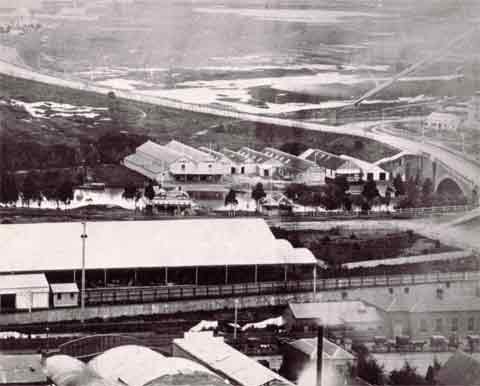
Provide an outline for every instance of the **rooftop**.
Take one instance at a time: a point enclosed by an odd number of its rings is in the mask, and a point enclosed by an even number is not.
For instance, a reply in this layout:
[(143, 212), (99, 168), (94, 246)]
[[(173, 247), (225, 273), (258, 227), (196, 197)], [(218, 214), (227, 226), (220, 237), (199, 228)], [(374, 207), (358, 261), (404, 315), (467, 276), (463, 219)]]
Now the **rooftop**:
[(78, 287), (76, 283), (59, 283), (55, 284), (50, 284), (51, 289), (53, 294), (54, 293), (78, 293), (79, 291)]
[(224, 155), (234, 162), (239, 164), (242, 163), (246, 163), (250, 162), (250, 159), (246, 156), (243, 155), (238, 152), (231, 150), (227, 148), (223, 148), (221, 151)]
[(47, 379), (45, 374), (43, 373), (41, 365), (41, 356), (38, 354), (17, 354), (15, 355), (0, 355), (0, 384), (24, 384), (28, 385), (37, 384), (47, 384)]
[(326, 301), (328, 302), (306, 303), (289, 303), (289, 307), (296, 319), (317, 319), (321, 324), (328, 325), (340, 325), (346, 323), (381, 323), (383, 318), (375, 307), (367, 305), (361, 301)]
[(222, 337), (215, 337), (209, 332), (186, 333), (184, 338), (180, 339), (174, 339), (174, 345), (220, 375), (223, 375), (232, 380), (237, 384), (243, 386), (261, 386), (271, 382), (277, 381), (279, 385), (292, 385), (291, 383), (274, 372), (225, 343)]
[[(316, 260), (311, 252), (294, 248), (287, 240), (276, 240), (264, 219), (183, 219), (181, 220), (100, 222), (92, 222), (87, 224), (86, 257), (86, 269), (175, 267), (292, 264), (315, 264)], [(81, 239), (82, 225), (78, 222), (69, 223), (11, 224), (0, 225), (0, 248), (2, 255), (0, 262), (0, 272), (41, 272), (59, 270), (81, 269)]]
[(250, 148), (244, 146), (239, 151), (238, 149), (238, 153), (256, 163), (263, 163), (267, 162), (272, 161), (272, 157), (270, 157), (263, 153)]
[(5, 293), (9, 290), (30, 289), (36, 289), (42, 291), (49, 291), (49, 285), (46, 278), (44, 274), (32, 274), (10, 275), (0, 275), (0, 290)]
[(170, 150), (174, 151), (187, 157), (191, 159), (196, 162), (212, 162), (216, 159), (213, 156), (195, 148), (175, 140), (171, 140), (171, 141), (167, 143), (164, 147)]
[(319, 166), (331, 170), (336, 170), (346, 162), (340, 156), (336, 155), (317, 149), (309, 149), (299, 156), (299, 157), (306, 160), (311, 161), (315, 163)]
[[(323, 340), (323, 359), (338, 359), (351, 360), (355, 359), (354, 355), (345, 350), (344, 349), (325, 338)], [(291, 346), (304, 353), (313, 359), (317, 357), (317, 346), (318, 338), (303, 338), (287, 343)]]
[(136, 154), (146, 155), (152, 158), (160, 163), (166, 163), (167, 165), (174, 162), (179, 159), (185, 157), (185, 155), (173, 149), (163, 145), (161, 145), (151, 141), (148, 141), (136, 148)]
[(264, 154), (277, 160), (285, 165), (294, 169), (302, 171), (306, 171), (312, 168), (316, 168), (318, 166), (313, 162), (296, 156), (271, 147), (268, 147), (263, 150)]

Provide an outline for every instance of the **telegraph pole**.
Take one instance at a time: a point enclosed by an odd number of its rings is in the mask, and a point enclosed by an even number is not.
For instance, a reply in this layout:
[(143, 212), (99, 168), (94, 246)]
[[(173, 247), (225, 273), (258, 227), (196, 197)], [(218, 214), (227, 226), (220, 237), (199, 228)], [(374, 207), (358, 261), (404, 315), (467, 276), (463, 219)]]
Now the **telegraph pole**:
[(82, 256), (81, 277), (81, 322), (83, 323), (85, 318), (84, 314), (85, 310), (85, 255), (87, 234), (86, 233), (86, 221), (82, 222), (83, 229), (83, 233), (81, 234), (82, 244)]

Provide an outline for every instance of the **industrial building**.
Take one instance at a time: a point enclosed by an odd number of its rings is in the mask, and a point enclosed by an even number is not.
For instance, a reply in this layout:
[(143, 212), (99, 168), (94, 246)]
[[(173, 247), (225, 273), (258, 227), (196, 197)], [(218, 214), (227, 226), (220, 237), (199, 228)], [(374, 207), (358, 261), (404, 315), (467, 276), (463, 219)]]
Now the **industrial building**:
[(261, 152), (255, 150), (248, 147), (243, 147), (237, 151), (238, 153), (243, 156), (250, 160), (255, 165), (257, 170), (256, 174), (262, 177), (267, 178), (272, 178), (279, 173), (279, 169), (283, 169), (283, 163)]
[(178, 338), (173, 340), (173, 355), (185, 358), (194, 361), (198, 363), (222, 377), (228, 380), (231, 384), (239, 386), (261, 386), (265, 385), (288, 386), (294, 386), (291, 382), (225, 343), (223, 337), (214, 337), (212, 332), (196, 332), (192, 333), (185, 333), (184, 338)]
[(393, 336), (408, 336), (413, 339), (423, 339), (427, 340), (433, 336), (443, 336), (447, 338), (454, 336), (458, 339), (463, 339), (470, 335), (478, 335), (480, 331), (480, 296), (472, 295), (459, 297), (450, 293), (441, 287), (434, 293), (428, 293), (421, 297), (414, 297), (400, 294), (369, 302), (385, 314), (386, 330)]
[(287, 330), (316, 331), (319, 324), (323, 325), (334, 335), (346, 336), (353, 340), (371, 340), (376, 335), (384, 335), (386, 322), (381, 312), (377, 308), (362, 301), (325, 301), (327, 302), (305, 303), (289, 303), (289, 304), (283, 315), (286, 321)]
[(438, 131), (443, 131), (456, 132), (459, 128), (462, 121), (462, 118), (454, 114), (441, 112), (433, 112), (427, 116), (423, 124), (425, 129), (428, 129)]
[(185, 182), (192, 181), (219, 181), (221, 177), (228, 173), (228, 166), (216, 161), (214, 156), (174, 140), (165, 145), (161, 145), (148, 141), (137, 148), (134, 154), (125, 157), (123, 162), (124, 166), (141, 174), (150, 179), (160, 182), (167, 181), (171, 179)]
[(345, 177), (349, 183), (354, 183), (371, 179), (377, 182), (382, 181), (388, 181), (390, 177), (389, 173), (374, 163), (367, 162), (356, 158), (345, 155), (336, 155), (317, 149), (308, 149), (299, 156), (299, 158), (311, 161), (318, 165), (319, 167), (324, 169), (325, 176), (330, 179), (334, 179), (340, 177)]
[(291, 180), (298, 183), (319, 184), (324, 184), (326, 175), (322, 168), (321, 168), (314, 162), (308, 160), (282, 151), (271, 147), (268, 147), (263, 150), (263, 153), (275, 160), (279, 161), (284, 166), (278, 170), (279, 174), (284, 178)]
[[(85, 266), (87, 288), (106, 288), (144, 286), (226, 284), (263, 281), (286, 280), (300, 272), (312, 274), (317, 260), (307, 248), (294, 248), (287, 240), (276, 239), (263, 219), (186, 219), (184, 220), (103, 222), (91, 222), (87, 227)], [(51, 291), (56, 291), (55, 302), (75, 301), (75, 286), (80, 284), (82, 265), (82, 225), (78, 223), (46, 223), (42, 224), (18, 224), (0, 225), (0, 247), (2, 254), (0, 269), (2, 291), (1, 300), (4, 309), (49, 308), (49, 283), (54, 285)], [(54, 286), (58, 283), (70, 283), (63, 286)]]
[(107, 386), (124, 385), (137, 386), (172, 385), (183, 385), (192, 384), (200, 386), (225, 386), (229, 385), (222, 378), (195, 362), (181, 358), (171, 357), (166, 357), (161, 354), (146, 347), (133, 345), (126, 345), (110, 349), (92, 359), (86, 364), (75, 358), (65, 355), (54, 355), (46, 359), (44, 369), (49, 379), (57, 386), (77, 386), (90, 384)]
[[(288, 379), (294, 382), (298, 382), (301, 376), (302, 385), (314, 386), (316, 378), (318, 345), (318, 338), (302, 338), (287, 343), (282, 346), (283, 361), (282, 366), (282, 373)], [(323, 378), (329, 380), (328, 385), (342, 385), (349, 384), (350, 372), (351, 368), (356, 364), (356, 357), (346, 350), (325, 338), (324, 337), (323, 342), (322, 368)]]

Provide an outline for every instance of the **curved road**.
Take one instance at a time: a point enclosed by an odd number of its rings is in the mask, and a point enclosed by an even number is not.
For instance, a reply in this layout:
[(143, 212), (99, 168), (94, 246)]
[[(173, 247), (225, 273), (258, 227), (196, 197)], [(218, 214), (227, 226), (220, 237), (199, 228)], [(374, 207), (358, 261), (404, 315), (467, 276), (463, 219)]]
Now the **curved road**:
[(130, 100), (153, 104), (170, 108), (243, 120), (280, 126), (294, 127), (309, 130), (352, 135), (370, 138), (408, 152), (429, 154), (434, 158), (438, 159), (474, 184), (480, 185), (480, 165), (449, 150), (430, 143), (424, 143), (403, 137), (396, 136), (376, 129), (381, 123), (363, 122), (354, 123), (336, 127), (317, 123), (246, 113), (242, 113), (232, 110), (185, 103), (172, 100), (143, 94), (138, 91), (134, 92), (94, 85), (81, 80), (64, 79), (59, 77), (40, 73), (27, 68), (0, 60), (0, 73), (11, 76), (69, 88), (105, 94), (112, 91), (119, 97)]

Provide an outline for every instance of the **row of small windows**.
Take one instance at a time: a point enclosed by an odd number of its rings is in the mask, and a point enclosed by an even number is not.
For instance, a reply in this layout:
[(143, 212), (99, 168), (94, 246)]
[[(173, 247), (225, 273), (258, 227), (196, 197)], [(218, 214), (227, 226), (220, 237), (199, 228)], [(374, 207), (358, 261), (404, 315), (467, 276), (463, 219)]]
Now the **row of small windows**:
[[(434, 331), (439, 332), (444, 331), (444, 319), (440, 318), (434, 319)], [(460, 321), (458, 318), (452, 318), (450, 322), (450, 327), (449, 325), (451, 331), (459, 331)], [(467, 320), (467, 327), (466, 325), (468, 331), (473, 331), (475, 328), (475, 318), (470, 316)], [(428, 322), (425, 318), (420, 321), (420, 331), (424, 332), (428, 331)]]

